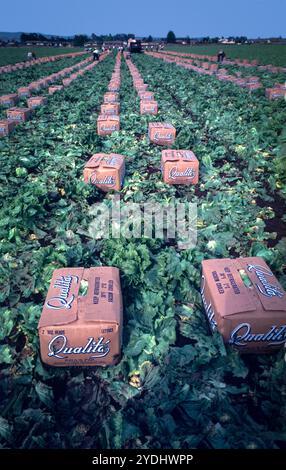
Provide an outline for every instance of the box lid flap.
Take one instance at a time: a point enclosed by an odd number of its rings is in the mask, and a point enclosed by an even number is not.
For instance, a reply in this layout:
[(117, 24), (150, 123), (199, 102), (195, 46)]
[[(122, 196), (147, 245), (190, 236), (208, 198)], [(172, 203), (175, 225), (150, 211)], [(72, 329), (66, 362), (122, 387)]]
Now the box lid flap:
[(165, 162), (169, 161), (173, 162), (175, 161), (179, 161), (194, 162), (194, 161), (198, 162), (198, 161), (194, 153), (190, 150), (163, 150), (162, 153), (162, 157)]
[[(263, 259), (258, 257), (251, 258), (223, 259), (203, 261), (203, 269), (205, 277), (213, 294), (212, 300), (216, 310), (224, 317), (240, 313), (258, 310), (273, 311), (286, 311), (286, 294), (277, 280)], [(241, 269), (250, 280), (249, 286), (245, 285), (240, 273)], [(230, 288), (225, 288), (225, 284), (229, 284)]]
[(112, 115), (101, 114), (99, 115), (97, 120), (100, 122), (105, 121), (119, 121), (120, 119), (118, 115), (114, 114)]
[(237, 314), (256, 310), (257, 306), (257, 301), (253, 295), (245, 285), (239, 273), (240, 266), (237, 260), (233, 260), (228, 258), (226, 259), (218, 259), (206, 260), (202, 262), (203, 270), (203, 275), (211, 293), (211, 299), (215, 309), (219, 313), (221, 317), (225, 317)]
[(93, 155), (87, 163), (86, 162), (85, 168), (113, 168), (117, 169), (121, 167), (121, 166), (124, 161), (124, 156), (119, 154), (113, 154), (115, 153), (109, 154), (99, 153), (94, 155)]
[(78, 316), (78, 294), (82, 277), (83, 276), (84, 268), (63, 268), (54, 271), (39, 323), (38, 327), (45, 327), (53, 325), (62, 325), (71, 323), (77, 320)]
[(264, 310), (269, 311), (282, 311), (286, 312), (286, 293), (262, 257), (250, 257), (248, 258), (243, 258), (239, 261), (246, 271), (254, 286), (257, 297), (262, 305)]
[(165, 128), (170, 129), (174, 129), (174, 126), (172, 124), (168, 123), (156, 122), (151, 122), (153, 123), (149, 123), (149, 128), (161, 128), (159, 129)]
[(122, 300), (120, 282), (119, 272), (118, 268), (110, 267), (96, 267), (96, 268), (85, 269), (83, 276), (88, 282), (88, 287), (87, 294), (79, 298), (79, 317), (81, 321), (100, 322), (114, 322), (119, 324), (121, 322), (122, 310)]

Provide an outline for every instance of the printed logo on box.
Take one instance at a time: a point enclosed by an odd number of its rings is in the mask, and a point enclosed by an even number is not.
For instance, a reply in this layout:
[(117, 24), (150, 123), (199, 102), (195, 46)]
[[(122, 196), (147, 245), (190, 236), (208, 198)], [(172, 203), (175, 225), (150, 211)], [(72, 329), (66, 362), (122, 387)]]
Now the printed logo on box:
[(273, 273), (270, 270), (263, 266), (257, 265), (252, 265), (248, 264), (247, 268), (249, 272), (254, 271), (256, 275), (260, 282), (260, 284), (256, 283), (256, 285), (258, 289), (261, 293), (262, 294), (267, 297), (273, 297), (277, 296), (277, 297), (281, 298), (285, 295), (284, 294), (278, 286), (270, 284), (267, 279), (267, 276), (272, 277), (274, 277)]
[(57, 278), (54, 287), (60, 289), (60, 296), (55, 296), (47, 300), (46, 306), (51, 309), (62, 309), (60, 308), (70, 309), (75, 298), (74, 294), (70, 296), (70, 292), (73, 281), (78, 285), (79, 280), (78, 276), (62, 276), (59, 278)]
[(93, 337), (89, 337), (86, 344), (84, 346), (80, 346), (76, 345), (71, 347), (67, 347), (67, 337), (64, 335), (56, 335), (48, 344), (48, 357), (54, 357), (58, 359), (65, 359), (64, 355), (73, 354), (90, 354), (90, 357), (97, 358), (105, 357), (111, 351), (109, 346), (110, 340), (106, 340), (104, 343), (104, 337), (99, 337), (97, 341)]

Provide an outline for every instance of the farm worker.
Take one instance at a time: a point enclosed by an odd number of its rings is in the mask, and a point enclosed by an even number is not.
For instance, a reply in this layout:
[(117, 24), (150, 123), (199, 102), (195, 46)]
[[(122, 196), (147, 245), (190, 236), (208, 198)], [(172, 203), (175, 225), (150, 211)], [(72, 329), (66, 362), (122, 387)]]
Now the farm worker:
[(28, 52), (27, 54), (27, 58), (29, 61), (33, 59), (33, 55), (32, 52)]
[(93, 61), (97, 60), (98, 62), (99, 58), (99, 51), (96, 47), (93, 51)]
[(220, 50), (217, 56), (217, 61), (219, 62), (223, 62), (224, 58), (225, 58), (225, 54), (224, 51), (221, 50), (221, 52)]

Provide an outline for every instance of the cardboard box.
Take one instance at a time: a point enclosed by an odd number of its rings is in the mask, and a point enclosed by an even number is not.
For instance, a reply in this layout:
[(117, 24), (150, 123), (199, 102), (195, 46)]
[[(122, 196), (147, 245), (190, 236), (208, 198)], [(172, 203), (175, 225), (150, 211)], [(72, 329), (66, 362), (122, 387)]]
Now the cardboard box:
[(3, 106), (15, 106), (18, 100), (18, 94), (6, 94), (8, 95), (4, 95), (0, 96), (0, 104)]
[(0, 120), (0, 137), (8, 136), (11, 133), (15, 126), (15, 124), (13, 121), (9, 121), (6, 119), (2, 119), (4, 120)]
[[(82, 268), (66, 268), (55, 270), (38, 325), (38, 330), (40, 341), (40, 349), (42, 361), (48, 365), (60, 367), (67, 366), (101, 366), (112, 365), (118, 362), (121, 354), (123, 313), (122, 299), (119, 274), (119, 269), (112, 267), (97, 267), (88, 269)], [(79, 295), (79, 289), (83, 280), (88, 283), (87, 293), (83, 296)]]
[(148, 85), (143, 83), (141, 84), (134, 84), (134, 86), (136, 90), (138, 93), (138, 94), (142, 92), (146, 92), (146, 91), (148, 87)]
[(85, 165), (83, 174), (85, 183), (90, 183), (95, 185), (104, 191), (114, 190), (118, 191), (122, 188), (125, 172), (125, 156), (118, 154), (109, 154), (99, 153), (93, 155), (90, 159)]
[(48, 90), (49, 94), (53, 94), (58, 91), (62, 90), (65, 87), (62, 85), (52, 85), (54, 86), (50, 86)]
[(252, 257), (248, 258), (228, 259), (218, 259), (206, 260), (202, 262), (202, 274), (201, 291), (202, 299), (212, 332), (217, 329), (222, 335), (225, 342), (233, 346), (243, 353), (267, 353), (283, 346), (286, 340), (286, 294), (281, 286), (263, 259), (259, 257)]
[(28, 87), (20, 87), (17, 91), (19, 97), (29, 97), (31, 96), (31, 92)]
[(49, 85), (50, 81), (49, 79), (45, 78), (41, 79), (39, 79), (38, 82), (41, 88), (45, 88)]
[(111, 92), (118, 92), (120, 88), (120, 82), (115, 80), (114, 80), (110, 82), (108, 86), (108, 90)]
[(101, 114), (108, 115), (117, 115), (119, 114), (119, 110), (120, 106), (119, 103), (112, 103), (108, 104), (102, 104), (101, 107)]
[(254, 90), (262, 88), (262, 84), (258, 82), (254, 83), (247, 83), (245, 86), (245, 88), (249, 89), (250, 91), (253, 90)]
[(157, 101), (147, 101), (141, 100), (140, 103), (140, 114), (145, 114), (156, 115), (158, 112), (158, 105)]
[(147, 91), (143, 91), (138, 93), (141, 100), (146, 101), (152, 101), (156, 100), (154, 98), (154, 93), (152, 92)]
[(246, 77), (247, 79), (247, 83), (258, 83), (260, 82), (260, 78), (256, 76), (250, 76)]
[(286, 90), (286, 84), (284, 83), (285, 84), (276, 83), (274, 86), (274, 88), (283, 89), (285, 92)]
[(28, 87), (30, 91), (40, 91), (42, 87), (42, 85), (38, 82), (31, 82), (29, 86)]
[(104, 102), (105, 104), (112, 103), (117, 103), (119, 100), (119, 94), (115, 92), (108, 92), (104, 94)]
[(98, 135), (102, 136), (109, 135), (116, 131), (120, 131), (120, 119), (118, 115), (110, 115), (110, 116), (102, 114), (98, 116), (97, 123), (97, 131)]
[(154, 144), (170, 146), (175, 142), (176, 133), (176, 129), (171, 124), (167, 123), (153, 122), (154, 123), (149, 123), (149, 131), (148, 133), (150, 141), (154, 143)]
[(41, 106), (47, 103), (47, 98), (45, 97), (32, 97), (27, 100), (28, 107), (31, 109), (33, 109), (39, 106)]
[(67, 78), (62, 80), (63, 86), (68, 86), (72, 83), (73, 79), (71, 78)]
[(27, 108), (20, 108), (14, 107), (7, 110), (7, 117), (9, 121), (15, 121), (15, 123), (17, 123), (26, 122), (31, 116), (31, 109)]
[(285, 89), (281, 88), (267, 88), (265, 92), (267, 98), (271, 100), (284, 98), (286, 97), (286, 93)]
[(199, 162), (193, 152), (189, 150), (163, 150), (161, 158), (161, 164), (163, 179), (165, 183), (172, 184), (197, 184), (199, 176)]

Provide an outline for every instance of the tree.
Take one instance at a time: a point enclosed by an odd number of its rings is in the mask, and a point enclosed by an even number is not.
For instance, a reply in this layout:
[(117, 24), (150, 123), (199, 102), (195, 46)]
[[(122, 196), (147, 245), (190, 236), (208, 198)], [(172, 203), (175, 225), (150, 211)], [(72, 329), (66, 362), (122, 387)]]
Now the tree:
[(44, 35), (36, 33), (22, 33), (20, 37), (21, 44), (22, 43), (24, 43), (28, 41), (42, 41), (40, 42), (48, 41), (48, 40)]
[(88, 41), (88, 36), (86, 35), (81, 34), (79, 35), (75, 35), (74, 38), (73, 42), (74, 46), (79, 47), (85, 46), (84, 45), (84, 43)]
[(147, 42), (152, 42), (153, 40), (153, 38), (150, 34), (147, 39)]
[(186, 38), (186, 42), (189, 46), (190, 44), (191, 40), (190, 42), (190, 38), (188, 35)]
[(176, 37), (174, 32), (173, 31), (169, 31), (167, 35), (167, 43), (176, 43)]

